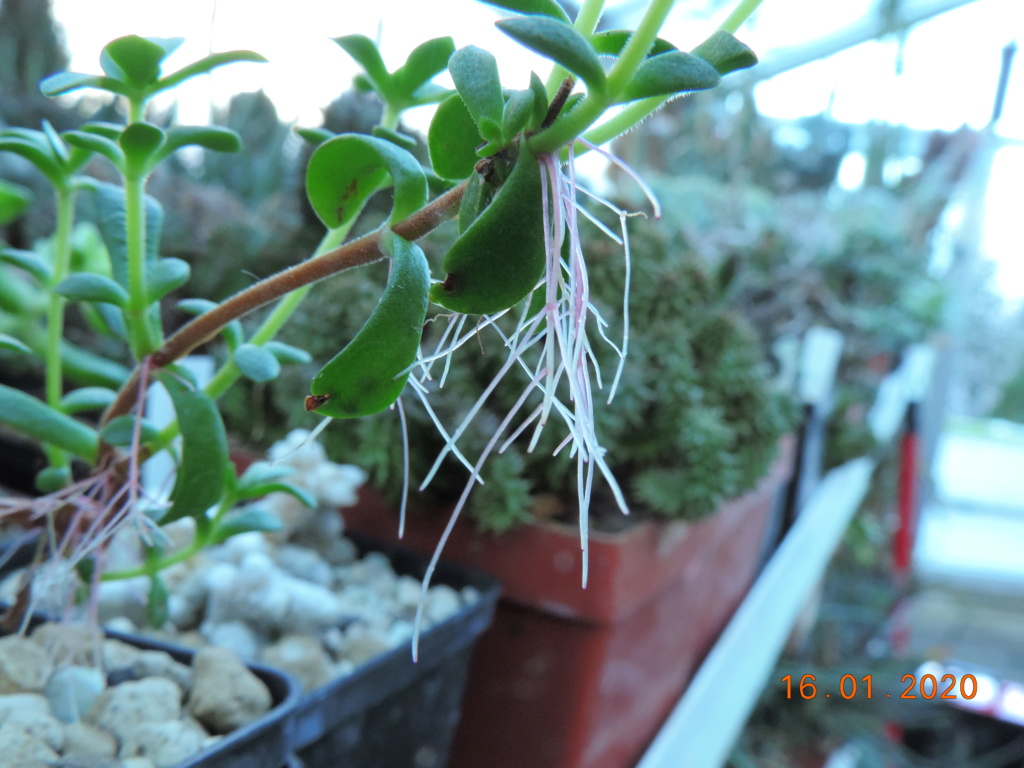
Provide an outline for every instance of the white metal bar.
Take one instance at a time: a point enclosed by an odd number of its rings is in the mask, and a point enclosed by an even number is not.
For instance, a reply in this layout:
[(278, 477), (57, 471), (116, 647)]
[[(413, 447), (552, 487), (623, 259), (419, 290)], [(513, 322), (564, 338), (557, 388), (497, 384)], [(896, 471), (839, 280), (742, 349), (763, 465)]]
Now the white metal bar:
[(807, 330), (803, 340), (800, 358), (799, 395), (803, 403), (811, 404), (819, 408), (826, 408), (826, 400), (831, 396), (845, 340), (842, 334), (834, 329), (821, 326), (813, 326)]
[(886, 19), (883, 14), (877, 13), (827, 36), (818, 38), (809, 43), (768, 52), (761, 63), (738, 76), (734, 76), (723, 81), (724, 87), (737, 89), (749, 87), (753, 84), (856, 46), (876, 40), (888, 34), (901, 31), (934, 17), (972, 3), (977, 0), (921, 0), (917, 2), (904, 2), (900, 4), (892, 19)]
[(863, 456), (831, 471), (823, 479), (730, 622), (677, 705), (636, 768), (721, 768), (767, 681), (800, 610), (821, 577), (844, 532), (867, 491), (874, 465), (871, 460)]
[(910, 402), (920, 402), (925, 395), (930, 380), (935, 358), (934, 350), (926, 344), (915, 344), (908, 348), (899, 367), (880, 384), (873, 406), (867, 415), (867, 421), (874, 437), (881, 444), (891, 443), (900, 431)]

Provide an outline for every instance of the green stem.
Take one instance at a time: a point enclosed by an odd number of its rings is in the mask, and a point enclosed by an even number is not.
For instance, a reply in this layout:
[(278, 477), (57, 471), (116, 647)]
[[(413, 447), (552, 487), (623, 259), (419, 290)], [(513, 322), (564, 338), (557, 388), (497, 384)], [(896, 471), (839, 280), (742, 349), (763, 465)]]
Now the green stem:
[(164, 569), (188, 559), (211, 544), (213, 536), (225, 514), (231, 510), (237, 501), (231, 494), (227, 494), (220, 502), (213, 517), (197, 519), (196, 533), (190, 544), (158, 559), (145, 562), (135, 567), (103, 572), (100, 576), (100, 581), (113, 581), (144, 576), (152, 577)]
[(390, 130), (397, 130), (399, 124), (402, 108), (396, 108), (385, 102), (385, 108), (380, 123), (381, 127)]
[[(652, 97), (630, 103), (612, 118), (584, 134), (584, 138), (590, 143), (599, 146), (619, 136), (633, 128), (666, 103), (667, 99), (663, 97)], [(582, 144), (577, 144), (574, 151), (577, 156), (589, 150)]]
[(536, 155), (553, 153), (557, 151), (575, 139), (604, 114), (608, 107), (608, 100), (589, 93), (577, 106), (547, 129), (529, 138), (528, 143), (530, 151)]
[[(605, 0), (586, 0), (579, 12), (573, 25), (574, 29), (584, 36), (588, 36), (593, 34), (602, 15)], [(555, 64), (545, 84), (549, 100), (553, 97), (564, 79), (571, 74), (563, 66)]]
[(593, 35), (603, 12), (604, 4), (604, 0), (585, 0), (581, 8), (573, 25), (576, 31), (585, 36)]
[(756, 9), (761, 4), (762, 0), (742, 0), (739, 4), (719, 27), (718, 30), (734, 34)]
[(128, 99), (129, 111), (127, 122), (128, 125), (135, 123), (144, 121), (145, 117), (145, 100)]
[(630, 37), (629, 41), (617, 60), (608, 76), (608, 92), (613, 100), (622, 92), (648, 54), (674, 4), (674, 0), (652, 0), (640, 24)]
[[(45, 364), (45, 391), (47, 404), (57, 410), (63, 394), (63, 371), (61, 349), (63, 336), (66, 299), (51, 291), (47, 311), (47, 334), (44, 358)], [(53, 285), (57, 284), (66, 278), (70, 270), (71, 250), (71, 234), (74, 218), (74, 191), (69, 185), (56, 188), (56, 229), (53, 242)], [(66, 452), (48, 445), (47, 452), (50, 465), (56, 467), (66, 467), (70, 463)]]
[(608, 76), (606, 95), (589, 93), (579, 105), (549, 128), (528, 140), (531, 151), (537, 154), (552, 153), (567, 145), (600, 119), (624, 88), (643, 61), (654, 42), (675, 0), (652, 0), (637, 30), (632, 34), (626, 47)]
[(141, 360), (160, 345), (150, 325), (146, 278), (146, 224), (144, 194), (145, 177), (132, 174), (124, 177), (126, 225), (126, 239), (129, 303), (124, 312), (131, 349), (136, 359)]
[[(146, 242), (145, 175), (130, 173), (124, 176), (129, 303), (124, 312), (129, 338), (129, 344), (136, 360), (141, 360), (162, 343), (162, 333), (157, 320), (149, 311), (150, 305), (147, 294), (146, 277)], [(128, 125), (144, 121), (146, 103), (145, 99), (129, 99)]]
[(143, 576), (151, 576), (168, 567), (186, 560), (206, 547), (208, 543), (206, 537), (199, 536), (198, 531), (196, 536), (189, 545), (180, 549), (153, 562), (148, 562), (135, 567), (103, 572), (100, 576), (100, 581), (113, 581)]

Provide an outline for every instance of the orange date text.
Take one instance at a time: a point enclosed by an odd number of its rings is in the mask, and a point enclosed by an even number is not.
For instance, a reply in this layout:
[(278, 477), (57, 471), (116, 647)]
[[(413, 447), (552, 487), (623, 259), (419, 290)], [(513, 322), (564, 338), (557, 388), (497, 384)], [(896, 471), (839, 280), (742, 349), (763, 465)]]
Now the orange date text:
[(892, 692), (875, 691), (873, 675), (869, 674), (859, 678), (852, 674), (845, 674), (836, 679), (820, 679), (811, 673), (800, 676), (786, 675), (780, 679), (785, 686), (786, 698), (813, 699), (817, 697), (851, 699), (857, 698), (942, 699), (974, 699), (978, 690), (977, 679), (971, 674), (959, 675), (945, 674), (940, 677), (930, 674), (915, 675), (906, 673)]

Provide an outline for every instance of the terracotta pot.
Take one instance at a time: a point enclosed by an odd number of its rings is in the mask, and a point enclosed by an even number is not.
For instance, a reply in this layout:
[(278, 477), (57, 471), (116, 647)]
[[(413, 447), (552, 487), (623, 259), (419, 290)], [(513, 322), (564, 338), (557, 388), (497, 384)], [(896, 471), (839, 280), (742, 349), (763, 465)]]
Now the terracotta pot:
[[(791, 474), (793, 443), (787, 439), (773, 468), (754, 491), (724, 504), (715, 515), (698, 523), (644, 522), (622, 533), (591, 535), (589, 586), (581, 590), (581, 558), (578, 529), (547, 521), (526, 525), (503, 535), (482, 534), (470, 524), (460, 522), (445, 549), (445, 558), (494, 574), (504, 589), (492, 627), (481, 637), (475, 652), (449, 767), (536, 768), (622, 768), (636, 762), (749, 588), (759, 570), (781, 490)], [(348, 529), (382, 538), (396, 538), (397, 514), (369, 491), (356, 507), (343, 510)], [(447, 515), (416, 515), (407, 520), (404, 544), (416, 550), (432, 551), (447, 520)]]

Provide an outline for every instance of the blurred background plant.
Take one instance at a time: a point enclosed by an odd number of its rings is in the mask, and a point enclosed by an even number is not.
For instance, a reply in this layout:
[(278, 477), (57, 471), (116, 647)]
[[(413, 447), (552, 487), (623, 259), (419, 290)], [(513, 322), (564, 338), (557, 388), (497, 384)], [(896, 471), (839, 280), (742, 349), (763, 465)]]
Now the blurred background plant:
[[(712, 265), (732, 264), (735, 273), (729, 298), (756, 328), (767, 350), (784, 337), (800, 337), (812, 326), (825, 326), (842, 332), (844, 341), (825, 464), (832, 467), (873, 447), (864, 421), (878, 383), (894, 366), (905, 346), (935, 333), (943, 326), (946, 289), (934, 270), (932, 237), (944, 208), (977, 143), (977, 134), (965, 129), (955, 133), (902, 134), (881, 126), (869, 127), (868, 163), (861, 188), (846, 190), (837, 181), (842, 159), (852, 148), (851, 128), (824, 115), (776, 125), (758, 115), (748, 95), (737, 93), (714, 105), (698, 97), (674, 103), (657, 116), (647, 135), (620, 138), (615, 151), (643, 170), (664, 203), (668, 227)], [(883, 172), (891, 158), (910, 154), (920, 159), (920, 171), (895, 178)]]

